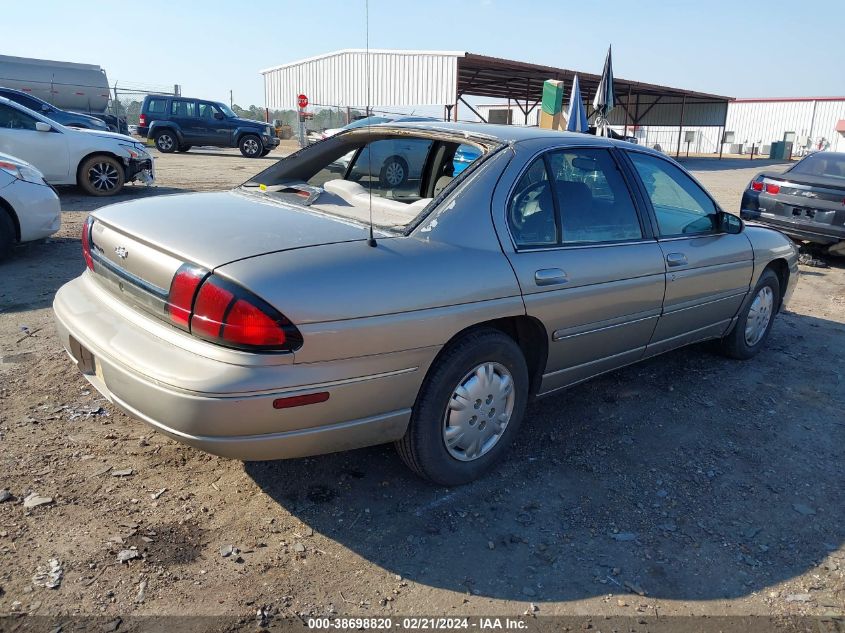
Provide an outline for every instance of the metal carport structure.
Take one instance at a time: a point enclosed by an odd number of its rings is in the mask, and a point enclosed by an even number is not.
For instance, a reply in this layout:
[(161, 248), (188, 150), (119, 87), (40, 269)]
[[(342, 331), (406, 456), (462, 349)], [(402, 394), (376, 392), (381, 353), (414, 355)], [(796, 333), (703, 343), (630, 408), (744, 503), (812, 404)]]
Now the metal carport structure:
[[(487, 122), (467, 100), (468, 96), (505, 99), (517, 104), (527, 120), (529, 114), (541, 103), (543, 82), (548, 79), (562, 80), (567, 91), (576, 73), (579, 77), (582, 95), (590, 105), (601, 78), (596, 74), (464, 52), (346, 49), (263, 70), (266, 107), (275, 109), (295, 107), (295, 95), (306, 93), (312, 104), (335, 107), (442, 105), (446, 119), (457, 120), (459, 109), (465, 107), (481, 120)], [(724, 131), (730, 97), (624, 79), (614, 78), (617, 107), (610, 114), (609, 123), (626, 129), (630, 126), (664, 126), (678, 129), (676, 153), (680, 152), (682, 127), (717, 127)]]

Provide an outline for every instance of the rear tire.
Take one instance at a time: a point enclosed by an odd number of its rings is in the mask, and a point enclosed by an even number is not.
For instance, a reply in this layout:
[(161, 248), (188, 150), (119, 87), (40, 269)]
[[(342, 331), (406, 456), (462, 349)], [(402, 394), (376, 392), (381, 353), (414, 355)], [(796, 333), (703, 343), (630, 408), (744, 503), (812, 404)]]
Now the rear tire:
[(502, 458), (519, 429), (524, 414), (528, 393), (528, 373), (525, 359), (519, 347), (510, 337), (491, 327), (470, 332), (442, 352), (428, 373), (419, 392), (405, 436), (395, 444), (401, 459), (417, 474), (438, 484), (452, 486), (470, 482), (488, 471)]
[(256, 135), (250, 134), (246, 134), (239, 140), (239, 148), (242, 155), (248, 158), (256, 158), (261, 156), (264, 149), (261, 139)]
[(109, 196), (117, 194), (122, 190), (125, 183), (125, 174), (122, 164), (116, 159), (110, 156), (100, 155), (89, 158), (81, 165), (78, 175), (78, 184), (88, 195), (99, 196)]
[(178, 147), (178, 139), (173, 131), (168, 129), (155, 133), (155, 145), (158, 150), (163, 153), (172, 153), (176, 151)]
[(768, 338), (774, 319), (780, 305), (781, 297), (780, 283), (777, 275), (770, 269), (766, 269), (761, 276), (756, 286), (743, 305), (740, 312), (740, 316), (732, 331), (720, 341), (720, 352), (730, 358), (741, 360), (747, 360), (759, 353)]
[(6, 259), (10, 256), (16, 241), (15, 227), (12, 218), (4, 208), (0, 205), (0, 262)]

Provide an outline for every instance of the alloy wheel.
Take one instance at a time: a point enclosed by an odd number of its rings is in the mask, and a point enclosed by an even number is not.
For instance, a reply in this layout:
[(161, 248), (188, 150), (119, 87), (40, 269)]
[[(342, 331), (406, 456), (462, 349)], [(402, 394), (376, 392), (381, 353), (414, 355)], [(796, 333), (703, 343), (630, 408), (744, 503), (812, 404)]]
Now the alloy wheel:
[(402, 164), (397, 161), (393, 161), (386, 166), (385, 171), (385, 179), (388, 185), (392, 187), (398, 186), (405, 180), (405, 170)]
[(111, 163), (105, 162), (98, 162), (91, 166), (88, 171), (88, 178), (89, 182), (93, 188), (104, 192), (114, 190), (118, 184), (119, 178), (118, 171)]
[(259, 143), (255, 140), (250, 138), (245, 140), (243, 144), (244, 150), (248, 155), (255, 155), (260, 152)]
[(171, 149), (174, 145), (174, 140), (169, 134), (163, 134), (158, 137), (156, 142), (159, 149), (163, 151), (167, 151)]

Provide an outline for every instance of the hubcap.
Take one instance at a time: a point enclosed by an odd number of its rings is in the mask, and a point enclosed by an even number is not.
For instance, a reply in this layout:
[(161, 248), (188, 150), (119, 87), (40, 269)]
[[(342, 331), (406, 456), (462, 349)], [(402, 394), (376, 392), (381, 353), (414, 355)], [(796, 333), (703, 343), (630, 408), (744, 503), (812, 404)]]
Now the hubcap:
[(244, 148), (247, 154), (255, 154), (259, 152), (259, 146), (257, 142), (253, 139), (248, 139), (244, 141)]
[(405, 174), (403, 166), (398, 162), (392, 162), (385, 168), (385, 177), (388, 184), (394, 187), (402, 183)]
[(109, 191), (113, 189), (117, 186), (118, 178), (118, 173), (116, 168), (109, 163), (104, 162), (97, 163), (90, 168), (88, 172), (88, 177), (89, 181), (94, 188), (101, 191)]
[(449, 400), (443, 420), (443, 439), (448, 452), (453, 457), (461, 461), (470, 461), (480, 458), (491, 450), (501, 438), (510, 420), (514, 406), (515, 395), (512, 376), (506, 367), (496, 362), (486, 362), (473, 369), (459, 382)]
[(748, 346), (754, 346), (761, 340), (765, 333), (771, 320), (774, 303), (774, 298), (773, 293), (770, 287), (764, 286), (756, 295), (749, 310), (746, 322), (745, 333), (745, 341)]
[(174, 144), (173, 138), (166, 134), (158, 137), (158, 145), (161, 150), (168, 150), (172, 148)]

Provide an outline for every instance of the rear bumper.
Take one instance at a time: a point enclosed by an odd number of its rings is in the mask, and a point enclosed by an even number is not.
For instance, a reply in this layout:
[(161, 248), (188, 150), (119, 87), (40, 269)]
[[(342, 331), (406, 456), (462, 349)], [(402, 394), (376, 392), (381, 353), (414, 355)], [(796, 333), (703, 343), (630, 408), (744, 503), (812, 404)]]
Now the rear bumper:
[(840, 227), (814, 222), (808, 219), (796, 220), (789, 220), (784, 217), (748, 209), (741, 209), (740, 215), (745, 220), (757, 222), (776, 229), (795, 239), (813, 242), (826, 245), (834, 244), (845, 239), (845, 227)]
[[(104, 290), (89, 272), (61, 287), (54, 301), (55, 322), (61, 342), (86, 379), (113, 404), (173, 438), (213, 454), (245, 460), (292, 458), (356, 448), (398, 440), (405, 432), (420, 383), (435, 350), (413, 350), (358, 359), (296, 365), (288, 359), (269, 365), (266, 357), (226, 349), (215, 357), (203, 354), (204, 347), (215, 353), (221, 350), (131, 309)], [(272, 408), (276, 398), (326, 391), (330, 396), (326, 402), (282, 410)], [(179, 336), (185, 338), (185, 347), (180, 346)]]

